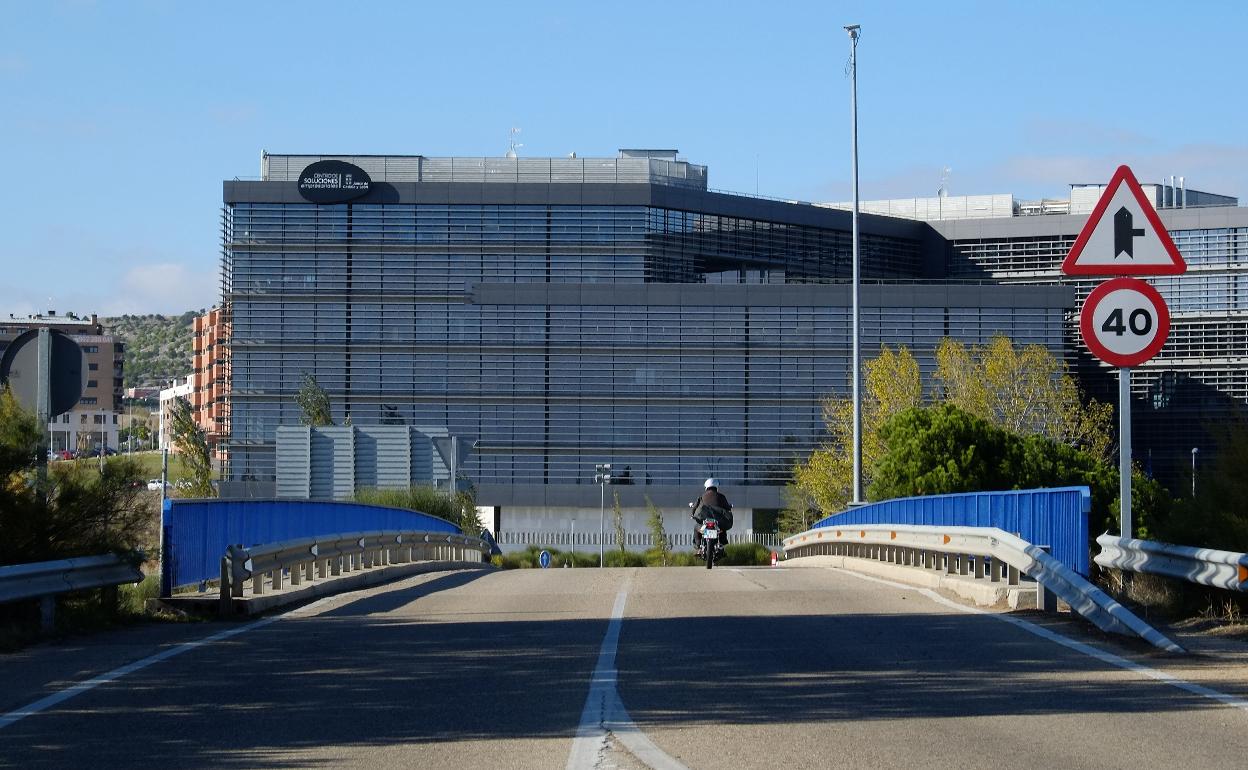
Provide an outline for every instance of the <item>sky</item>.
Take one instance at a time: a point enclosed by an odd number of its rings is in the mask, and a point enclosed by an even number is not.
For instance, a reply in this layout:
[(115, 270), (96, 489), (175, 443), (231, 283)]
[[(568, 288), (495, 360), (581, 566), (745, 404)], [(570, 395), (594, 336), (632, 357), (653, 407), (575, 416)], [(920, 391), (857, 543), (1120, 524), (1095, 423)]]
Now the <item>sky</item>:
[(858, 51), (860, 195), (866, 199), (935, 195), (947, 167), (950, 195), (1013, 193), (1017, 198), (1066, 197), (1069, 183), (1106, 182), (1118, 164), (1129, 163), (1143, 184), (1182, 174), (1189, 188), (1248, 198), (1248, 104), (1242, 88), (1248, 4), (1240, 2), (965, 2), (538, 2), (177, 2), (173, 0), (0, 0), (0, 317), (50, 310), (106, 315), (185, 312), (218, 303), (222, 180), (260, 176), (260, 153), (502, 156), (515, 126), (522, 156), (614, 157), (620, 147), (677, 148), (688, 161), (708, 166), (711, 188), (810, 201), (848, 200), (852, 193), (848, 23), (863, 25)]

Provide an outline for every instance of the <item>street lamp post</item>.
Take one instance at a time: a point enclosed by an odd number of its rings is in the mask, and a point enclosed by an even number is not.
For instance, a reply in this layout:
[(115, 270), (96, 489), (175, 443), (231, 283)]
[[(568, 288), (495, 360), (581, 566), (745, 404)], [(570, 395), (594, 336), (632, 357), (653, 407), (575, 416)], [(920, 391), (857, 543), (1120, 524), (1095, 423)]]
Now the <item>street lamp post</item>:
[(600, 560), (599, 565), (601, 569), (604, 565), (604, 550), (603, 546), (605, 537), (605, 488), (606, 484), (610, 483), (611, 477), (610, 472), (611, 468), (611, 464), (597, 464), (595, 467), (595, 482), (600, 485), (600, 529), (599, 540)]
[(1193, 447), (1191, 450), (1191, 496), (1194, 500), (1196, 493), (1196, 464), (1199, 448)]
[(859, 195), (856, 78), (856, 49), (860, 33), (860, 25), (845, 25), (851, 41), (850, 73), (851, 77), (852, 166), (853, 207), (852, 216), (852, 361), (853, 377), (852, 384), (853, 418), (853, 489), (852, 504), (862, 504), (862, 439), (860, 337), (860, 316), (859, 295), (860, 273), (859, 238)]

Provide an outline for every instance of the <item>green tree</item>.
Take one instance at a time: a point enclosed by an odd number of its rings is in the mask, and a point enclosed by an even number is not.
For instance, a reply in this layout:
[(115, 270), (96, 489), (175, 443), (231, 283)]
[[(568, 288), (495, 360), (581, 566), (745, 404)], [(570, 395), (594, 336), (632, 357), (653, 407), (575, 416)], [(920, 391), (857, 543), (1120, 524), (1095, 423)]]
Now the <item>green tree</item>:
[(191, 487), (188, 491), (189, 496), (204, 498), (217, 496), (211, 482), (213, 474), (211, 452), (207, 443), (205, 432), (195, 423), (190, 402), (184, 397), (177, 397), (171, 407), (171, 433), (172, 443), (183, 461), (184, 467), (190, 474)]
[(782, 493), (784, 505), (777, 518), (777, 531), (783, 536), (788, 536), (809, 530), (823, 515), (813, 497), (807, 492), (805, 488), (797, 484), (788, 484)]
[(670, 559), (671, 545), (667, 538), (661, 509), (646, 495), (645, 500), (648, 513), (648, 525), (653, 545), (650, 551), (661, 566), (667, 566)]
[(1016, 435), (1040, 435), (1061, 443), (1086, 449), (1096, 458), (1110, 459), (1113, 411), (1112, 405), (1085, 399), (1066, 364), (1042, 345), (1034, 344), (1017, 347), (1005, 335), (994, 335), (988, 344), (968, 347), (963, 343), (949, 338), (942, 339), (935, 351), (937, 366), (934, 379), (939, 383), (941, 399)]
[(623, 522), (623, 517), (618, 490), (613, 490), (613, 525), (618, 548), (622, 552), (627, 550), (625, 545), (626, 533)]
[[(912, 409), (897, 415), (881, 429), (886, 451), (875, 470), (868, 497), (873, 500), (948, 493), (1071, 486), (1088, 486), (1091, 494), (1089, 533), (1092, 538), (1105, 531), (1117, 532), (1119, 479), (1118, 469), (1088, 452), (1040, 435), (1018, 436), (949, 404), (925, 409)], [(1148, 537), (1154, 526), (1168, 517), (1171, 498), (1157, 482), (1133, 472), (1133, 518), (1139, 536)]]
[[(830, 512), (842, 510), (852, 497), (853, 487), (853, 404), (850, 398), (830, 397), (823, 402), (823, 414), (829, 437), (808, 459), (795, 465), (793, 471), (794, 485), (798, 488), (789, 496), (801, 501), (800, 507), (788, 509), (791, 514), (784, 519), (792, 525), (810, 508)], [(864, 478), (869, 481), (871, 469), (884, 450), (878, 430), (892, 415), (922, 403), (922, 388), (918, 362), (904, 345), (895, 351), (884, 345), (879, 357), (866, 362), (862, 403), (862, 461)]]
[(25, 563), (99, 554), (110, 551), (131, 553), (153, 545), (150, 540), (152, 512), (139, 485), (140, 467), (124, 458), (111, 458), (101, 473), (94, 464), (58, 463), (50, 471), (46, 500), (36, 490), (37, 464), (45, 460), (37, 456), (42, 433), (35, 415), (21, 408), (7, 388), (0, 397), (0, 564)]
[(19, 404), (6, 384), (0, 392), (0, 490), (17, 491), (28, 484), (28, 473), (33, 473), (37, 458), (37, 450), (42, 434), (38, 421), (34, 414), (25, 410)]
[(304, 372), (301, 388), (296, 396), (296, 402), (302, 411), (301, 424), (316, 427), (334, 426), (330, 402), (327, 394), (311, 373)]

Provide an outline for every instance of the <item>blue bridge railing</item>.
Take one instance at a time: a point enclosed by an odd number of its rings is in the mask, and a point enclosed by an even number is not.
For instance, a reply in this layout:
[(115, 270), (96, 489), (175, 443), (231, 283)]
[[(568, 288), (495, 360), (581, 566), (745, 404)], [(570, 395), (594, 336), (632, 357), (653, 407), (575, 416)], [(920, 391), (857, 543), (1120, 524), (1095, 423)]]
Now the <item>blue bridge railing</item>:
[(965, 493), (894, 499), (870, 504), (827, 517), (816, 523), (815, 527), (841, 526), (859, 524), (897, 524), (982, 527), (994, 527), (1020, 536), (1032, 544), (1049, 546), (1051, 555), (1083, 576), (1089, 575), (1088, 515), (1090, 508), (1090, 493), (1088, 486), (1046, 489)]
[(219, 577), (220, 559), (229, 545), (253, 546), (301, 538), (348, 532), (391, 530), (421, 530), (433, 532), (461, 533), (460, 528), (443, 519), (425, 513), (397, 508), (346, 502), (293, 500), (271, 501), (166, 499), (162, 516), (163, 542), (161, 586), (162, 596), (169, 596), (175, 587), (195, 584)]

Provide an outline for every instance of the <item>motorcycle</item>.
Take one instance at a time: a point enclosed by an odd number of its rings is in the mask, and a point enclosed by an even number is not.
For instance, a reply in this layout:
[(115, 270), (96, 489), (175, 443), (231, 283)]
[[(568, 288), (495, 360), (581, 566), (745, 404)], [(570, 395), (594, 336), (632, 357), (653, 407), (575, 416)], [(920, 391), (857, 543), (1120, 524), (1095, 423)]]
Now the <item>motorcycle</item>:
[[(708, 515), (698, 524), (697, 531), (701, 539), (700, 545), (695, 548), (695, 556), (705, 559), (707, 569), (712, 569), (715, 562), (722, 558), (725, 552), (724, 545), (724, 532), (718, 519), (713, 515)], [(695, 503), (690, 503), (690, 509), (696, 509)]]
[(702, 538), (702, 555), (705, 559), (707, 569), (712, 569), (714, 562), (720, 559), (724, 554), (724, 547), (722, 543), (721, 532), (718, 521), (712, 517), (707, 517), (699, 526), (699, 532)]

